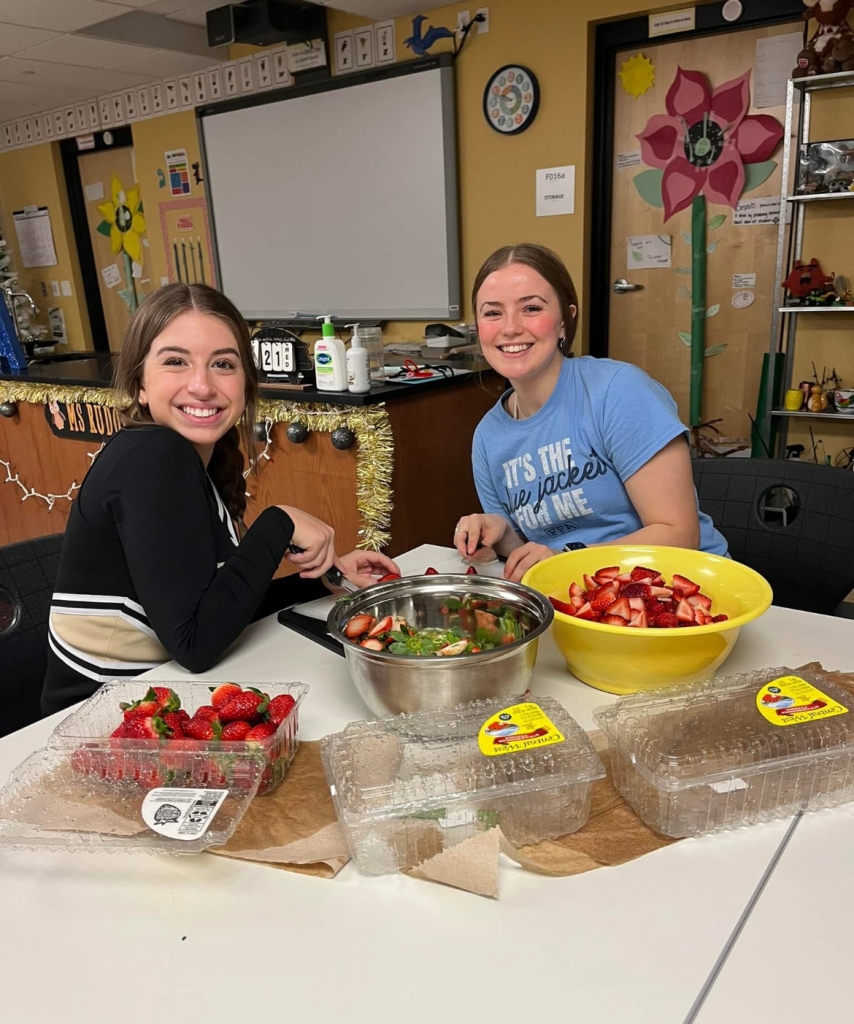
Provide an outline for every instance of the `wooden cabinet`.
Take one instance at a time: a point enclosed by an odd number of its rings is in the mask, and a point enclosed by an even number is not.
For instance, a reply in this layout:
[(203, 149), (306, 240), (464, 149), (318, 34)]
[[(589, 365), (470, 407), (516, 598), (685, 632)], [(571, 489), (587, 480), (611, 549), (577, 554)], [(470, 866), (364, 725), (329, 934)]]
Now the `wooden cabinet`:
[[(457, 518), (478, 509), (471, 468), (471, 442), (475, 426), (500, 394), (501, 381), (475, 377), (434, 389), (424, 386), (386, 403), (379, 416), (386, 416), (393, 446), (390, 480), (391, 493), (390, 540), (385, 549), (393, 555), (424, 542), (449, 544)], [(287, 440), (287, 416), (272, 427), (269, 459), (260, 460), (258, 472), (247, 477), (247, 491), (251, 496), (246, 516), (248, 524), (269, 504), (297, 506), (333, 525), (339, 538), (339, 552), (349, 551), (359, 543), (364, 520), (358, 499), (359, 460), (366, 457), (357, 443), (345, 451), (334, 449), (328, 429), (314, 429), (302, 445)], [(47, 424), (43, 405), (19, 402), (14, 418), (0, 418), (0, 459), (10, 463), (10, 472), (0, 463), (0, 546), (64, 530), (70, 504), (64, 497), (57, 498), (50, 512), (46, 501), (34, 495), (21, 502), (25, 492), (17, 484), (1, 481), (17, 474), (25, 487), (45, 495), (66, 495), (73, 483), (81, 483), (99, 443), (57, 438)]]

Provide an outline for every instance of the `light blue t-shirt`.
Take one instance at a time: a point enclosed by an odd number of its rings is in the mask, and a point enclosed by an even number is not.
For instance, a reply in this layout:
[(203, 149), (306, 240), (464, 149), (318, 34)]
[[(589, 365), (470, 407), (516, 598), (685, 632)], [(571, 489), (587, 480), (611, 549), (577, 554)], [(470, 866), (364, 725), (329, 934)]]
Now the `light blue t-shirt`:
[[(478, 424), (473, 440), (473, 468), (476, 487), (484, 512), (504, 515), (526, 539), (559, 550), (569, 543), (596, 544), (618, 540), (644, 527), (625, 489), (625, 482), (673, 439), (689, 433), (679, 419), (676, 404), (666, 389), (637, 367), (623, 362), (587, 356), (563, 360), (557, 385), (545, 405), (532, 416), (516, 422), (503, 407), (506, 393)], [(700, 513), (700, 550), (726, 556), (728, 544), (707, 515)]]

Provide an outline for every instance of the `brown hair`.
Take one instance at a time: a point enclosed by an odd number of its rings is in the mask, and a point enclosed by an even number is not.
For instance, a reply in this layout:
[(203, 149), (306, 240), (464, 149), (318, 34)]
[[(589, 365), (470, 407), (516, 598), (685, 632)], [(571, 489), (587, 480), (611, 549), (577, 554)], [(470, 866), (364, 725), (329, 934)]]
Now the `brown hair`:
[[(522, 243), (500, 248), (489, 256), (478, 271), (472, 289), (472, 307), (477, 321), (477, 296), (486, 278), (496, 271), (512, 264), (521, 264), (535, 270), (552, 286), (557, 295), (564, 326), (564, 336), (559, 343), (560, 352), (569, 358), (577, 324), (577, 311), (579, 306), (576, 289), (568, 270), (559, 256), (546, 247), (531, 243)], [(572, 315), (570, 306), (576, 306), (576, 316)]]
[(134, 317), (125, 335), (114, 374), (114, 388), (130, 401), (121, 416), (128, 426), (152, 423), (150, 410), (139, 402), (144, 363), (154, 341), (177, 316), (191, 311), (215, 317), (228, 327), (236, 341), (245, 378), (245, 408), (238, 427), (233, 427), (217, 441), (207, 469), (231, 516), (241, 521), (246, 507), (244, 458), (240, 448), (241, 438), (248, 454), (254, 452), (256, 407), (258, 386), (248, 327), (237, 309), (225, 295), (207, 285), (175, 283), (164, 286), (144, 300)]

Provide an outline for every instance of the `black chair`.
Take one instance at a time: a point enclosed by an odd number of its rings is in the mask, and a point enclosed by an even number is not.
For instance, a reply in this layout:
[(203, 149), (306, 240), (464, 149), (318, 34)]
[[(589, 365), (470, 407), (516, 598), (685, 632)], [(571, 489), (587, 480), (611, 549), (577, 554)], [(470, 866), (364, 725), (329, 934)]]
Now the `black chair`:
[(731, 556), (762, 574), (773, 587), (775, 605), (831, 615), (854, 587), (854, 472), (795, 460), (722, 458), (693, 460), (693, 472), (701, 510), (708, 514), (728, 542)]
[(40, 719), (40, 697), (46, 668), (48, 645), (48, 616), (60, 555), (63, 535), (57, 534), (0, 548), (0, 709), (0, 737)]

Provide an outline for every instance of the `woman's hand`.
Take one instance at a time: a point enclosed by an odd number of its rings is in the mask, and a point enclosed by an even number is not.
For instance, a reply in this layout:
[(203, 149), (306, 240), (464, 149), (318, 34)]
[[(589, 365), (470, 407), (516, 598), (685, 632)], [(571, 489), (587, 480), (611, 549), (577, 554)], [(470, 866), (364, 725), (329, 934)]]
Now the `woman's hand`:
[(464, 557), (472, 555), (479, 546), (495, 548), (504, 537), (510, 524), (503, 516), (496, 514), (474, 514), (460, 518), (453, 537), (454, 544), (459, 553)]
[(544, 545), (528, 542), (513, 550), (507, 558), (504, 573), (506, 579), (516, 582), (521, 582), (523, 576), (529, 569), (538, 563), (557, 554), (554, 550)]
[(378, 578), (391, 573), (400, 575), (400, 570), (396, 563), (382, 553), (362, 550), (358, 549), (339, 557), (339, 567), (347, 579), (358, 587), (363, 588), (374, 584)]
[(300, 576), (304, 578), (317, 578), (323, 576), (334, 564), (344, 572), (337, 558), (334, 545), (334, 529), (322, 521), (303, 511), (289, 506), (280, 505), (279, 507), (289, 515), (295, 525), (291, 543), (292, 547), (300, 550), (296, 553), (289, 551), (284, 557), (300, 568)]

